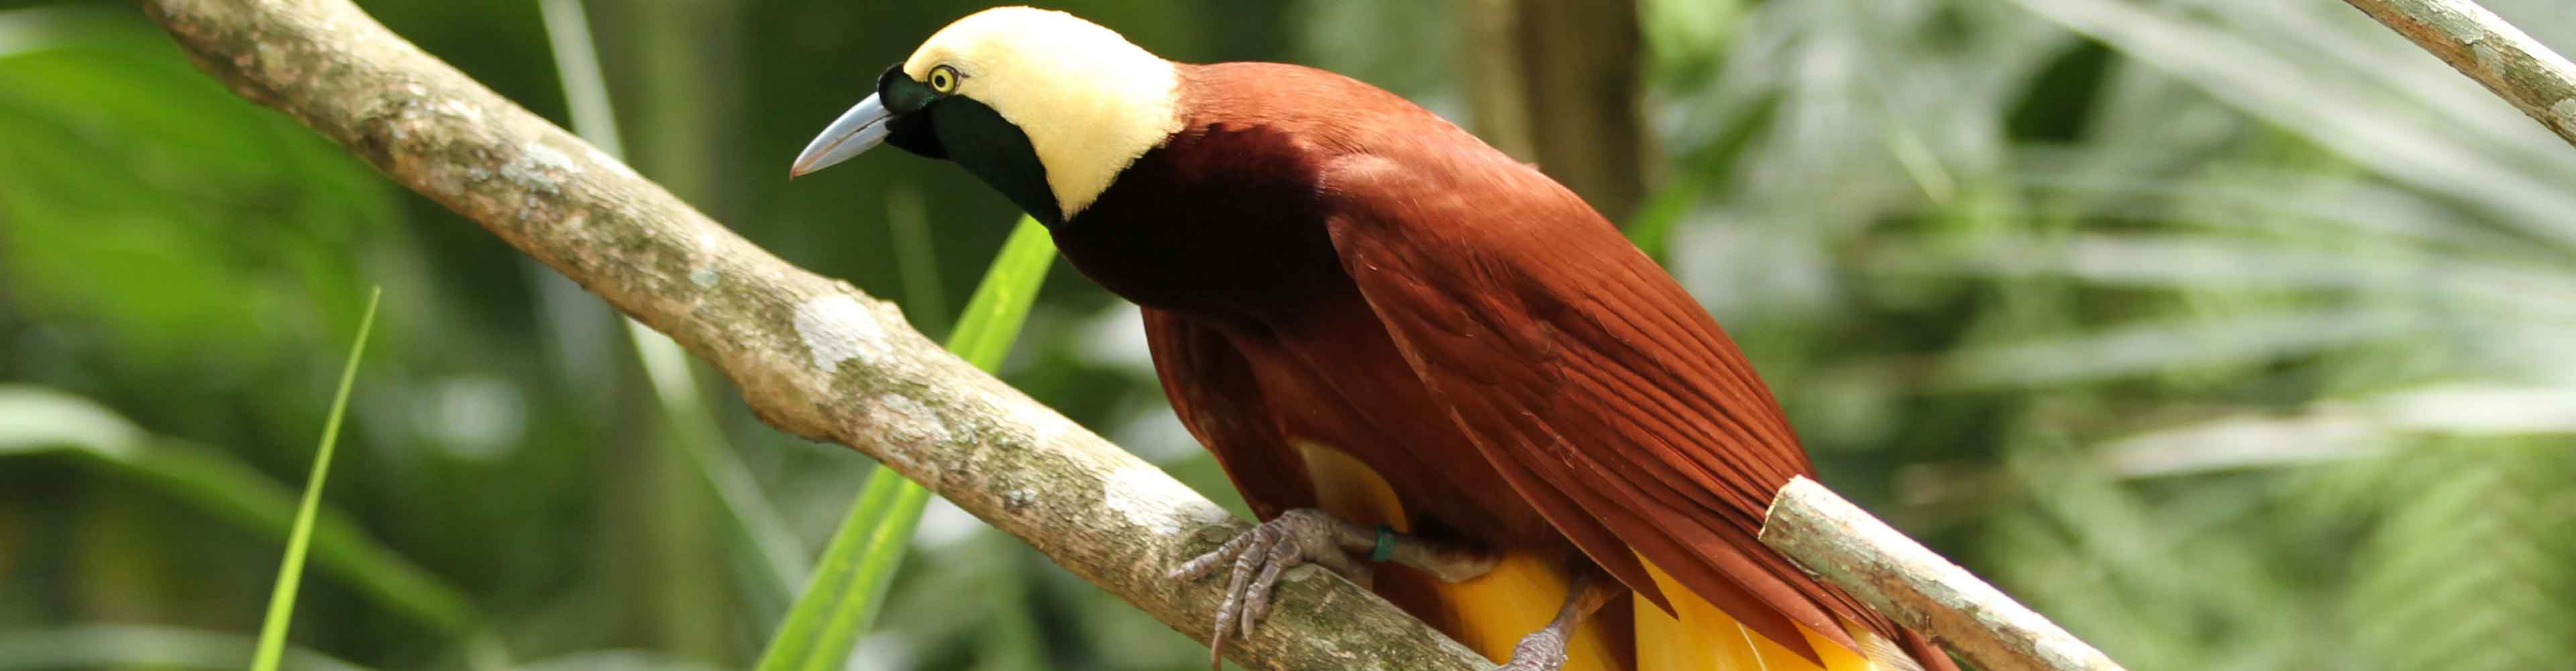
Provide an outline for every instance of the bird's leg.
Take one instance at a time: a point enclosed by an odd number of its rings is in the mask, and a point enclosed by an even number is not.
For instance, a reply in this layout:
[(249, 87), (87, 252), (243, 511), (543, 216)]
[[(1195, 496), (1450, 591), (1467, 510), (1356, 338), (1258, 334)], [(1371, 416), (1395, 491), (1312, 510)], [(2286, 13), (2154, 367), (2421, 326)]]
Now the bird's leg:
[(1372, 560), (1399, 564), (1423, 571), (1445, 582), (1456, 583), (1480, 577), (1492, 570), (1499, 560), (1499, 554), (1486, 549), (1453, 542), (1444, 542), (1421, 537), (1395, 533), (1380, 526), (1369, 543), (1352, 551), (1367, 552)]
[(1578, 625), (1622, 591), (1616, 581), (1605, 579), (1593, 571), (1578, 571), (1566, 599), (1559, 612), (1545, 627), (1524, 637), (1516, 646), (1508, 662), (1496, 671), (1557, 671), (1567, 659), (1567, 644)]
[(1230, 582), (1216, 614), (1216, 629), (1210, 641), (1212, 666), (1216, 665), (1231, 629), (1247, 637), (1270, 609), (1270, 593), (1283, 570), (1310, 563), (1319, 564), (1366, 588), (1372, 584), (1373, 568), (1367, 561), (1389, 561), (1417, 568), (1450, 582), (1472, 579), (1490, 570), (1497, 560), (1491, 553), (1341, 520), (1315, 507), (1290, 510), (1183, 564), (1170, 575), (1176, 579), (1196, 580), (1230, 564)]

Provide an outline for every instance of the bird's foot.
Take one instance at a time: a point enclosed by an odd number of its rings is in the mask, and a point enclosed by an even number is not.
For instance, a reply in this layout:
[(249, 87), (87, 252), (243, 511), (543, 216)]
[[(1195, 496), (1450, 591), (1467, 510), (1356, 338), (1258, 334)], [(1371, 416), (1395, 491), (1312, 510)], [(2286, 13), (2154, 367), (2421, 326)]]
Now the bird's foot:
[(1507, 663), (1499, 667), (1495, 671), (1558, 671), (1567, 659), (1567, 639), (1569, 628), (1550, 626), (1529, 634), (1519, 641)]
[(1582, 569), (1569, 586), (1567, 597), (1556, 616), (1544, 627), (1524, 637), (1517, 643), (1509, 660), (1496, 671), (1558, 671), (1567, 660), (1569, 639), (1580, 624), (1622, 591), (1616, 581), (1598, 573), (1598, 568)]
[(1221, 545), (1217, 549), (1186, 562), (1170, 575), (1176, 579), (1193, 580), (1208, 576), (1222, 566), (1230, 566), (1231, 580), (1217, 611), (1215, 630), (1210, 640), (1212, 669), (1216, 665), (1231, 630), (1249, 638), (1256, 624), (1269, 613), (1271, 592), (1283, 570), (1311, 563), (1319, 564), (1365, 587), (1370, 584), (1371, 567), (1359, 559), (1377, 543), (1375, 530), (1335, 518), (1317, 508), (1292, 509)]

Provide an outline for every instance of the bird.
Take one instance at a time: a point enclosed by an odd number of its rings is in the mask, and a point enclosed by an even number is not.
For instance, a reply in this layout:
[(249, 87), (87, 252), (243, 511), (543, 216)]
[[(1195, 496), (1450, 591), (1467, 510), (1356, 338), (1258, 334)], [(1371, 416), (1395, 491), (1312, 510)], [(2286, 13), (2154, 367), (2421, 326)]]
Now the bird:
[(998, 6), (954, 20), (874, 79), (872, 92), (831, 122), (793, 161), (791, 179), (846, 161), (880, 144), (957, 165), (1046, 226), (1064, 258), (1082, 275), (1139, 306), (1156, 374), (1177, 417), (1218, 462), (1261, 523), (1174, 571), (1174, 578), (1226, 577), (1210, 642), (1212, 665), (1230, 638), (1256, 635), (1280, 570), (1314, 563), (1359, 583), (1511, 671), (1712, 669), (1956, 670), (1934, 643), (1812, 576), (1756, 540), (1765, 509), (1780, 486), (1815, 470), (1764, 382), (1702, 305), (1600, 213), (1559, 183), (1397, 94), (1326, 70), (1274, 62), (1174, 63), (1108, 29), (1062, 11)]

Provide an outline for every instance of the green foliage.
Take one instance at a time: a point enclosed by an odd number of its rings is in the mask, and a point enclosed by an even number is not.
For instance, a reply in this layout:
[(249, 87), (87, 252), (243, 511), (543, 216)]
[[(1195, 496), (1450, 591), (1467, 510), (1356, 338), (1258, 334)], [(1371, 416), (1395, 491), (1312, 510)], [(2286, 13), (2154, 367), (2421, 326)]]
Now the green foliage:
[[(927, 489), (880, 465), (873, 471), (859, 499), (833, 538), (817, 572), (762, 656), (759, 666), (763, 671), (794, 669), (813, 671), (842, 668), (857, 637), (868, 631), (888, 592), (888, 586), (907, 549), (930, 494)], [(996, 371), (1019, 333), (1054, 258), (1055, 247), (1044, 225), (1023, 216), (974, 293), (945, 347), (988, 373)]]
[(379, 288), (370, 294), (367, 308), (357, 330), (324, 426), (308, 480), (285, 549), (251, 666), (252, 671), (274, 671), (280, 662), (322, 492), (350, 393), (381, 294)]
[[(154, 435), (92, 401), (42, 387), (0, 383), (0, 416), (11, 420), (0, 424), (0, 459), (25, 459), (53, 453), (67, 456), (196, 509), (283, 542), (290, 537), (300, 505), (281, 484), (220, 450)], [(428, 573), (374, 539), (342, 513), (325, 508), (313, 523), (309, 545), (313, 562), (382, 606), (445, 635), (464, 636), (478, 619), (469, 597), (445, 580)], [(242, 654), (224, 664), (238, 664)]]
[[(32, 671), (72, 668), (138, 668), (227, 670), (242, 668), (242, 660), (253, 657), (258, 642), (238, 635), (139, 625), (86, 625), (51, 629), (36, 629), (0, 632), (0, 671)], [(365, 668), (302, 648), (287, 648), (283, 655), (287, 667), (309, 671), (354, 671)]]

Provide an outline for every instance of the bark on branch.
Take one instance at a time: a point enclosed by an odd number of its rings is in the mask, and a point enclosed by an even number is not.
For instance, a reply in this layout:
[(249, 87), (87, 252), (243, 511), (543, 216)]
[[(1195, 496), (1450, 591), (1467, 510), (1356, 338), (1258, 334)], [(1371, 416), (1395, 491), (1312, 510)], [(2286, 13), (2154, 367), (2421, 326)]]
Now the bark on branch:
[[(292, 115), (403, 184), (461, 213), (709, 361), (731, 378), (763, 421), (806, 438), (843, 443), (880, 460), (1185, 634), (1206, 637), (1218, 595), (1214, 583), (1184, 583), (1162, 577), (1177, 563), (1247, 527), (1178, 482), (953, 356), (909, 328), (893, 306), (770, 256), (612, 159), (390, 33), (346, 0), (143, 0), (142, 4), (199, 66), (244, 97)], [(1363, 590), (1321, 572), (1283, 581), (1277, 607), (1260, 633), (1227, 648), (1231, 659), (1253, 669), (1376, 668), (1482, 670), (1486, 661)]]
[(2516, 107), (2571, 144), (2576, 146), (2576, 65), (2471, 0), (2345, 0), (2351, 5), (2416, 43)]
[(1783, 487), (1769, 509), (1759, 539), (1820, 578), (1839, 587), (1907, 627), (1926, 634), (1979, 667), (1991, 671), (2120, 671), (2121, 667), (2101, 653), (1953, 563), (1948, 562), (1812, 480), (1799, 476)]

